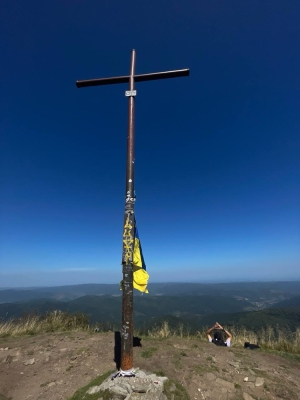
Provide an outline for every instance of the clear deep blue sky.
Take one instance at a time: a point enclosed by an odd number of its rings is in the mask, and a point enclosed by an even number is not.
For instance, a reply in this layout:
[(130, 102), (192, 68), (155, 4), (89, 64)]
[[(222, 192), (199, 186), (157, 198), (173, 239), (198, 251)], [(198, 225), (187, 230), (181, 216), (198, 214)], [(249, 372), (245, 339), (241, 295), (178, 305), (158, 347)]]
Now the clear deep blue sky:
[(299, 111), (300, 59), (299, 0), (130, 1), (112, 0), (95, 1), (6, 1), (1, 3), (1, 175), (1, 256), (0, 287), (84, 283), (118, 283), (121, 278), (121, 245), (124, 202), (127, 124), (127, 100), (124, 95), (127, 85), (76, 89), (75, 80), (128, 74), (131, 48), (137, 51), (137, 73), (190, 67), (190, 77), (137, 84), (136, 111), (136, 215), (150, 281), (219, 281), (300, 279), (300, 268), (300, 115)]

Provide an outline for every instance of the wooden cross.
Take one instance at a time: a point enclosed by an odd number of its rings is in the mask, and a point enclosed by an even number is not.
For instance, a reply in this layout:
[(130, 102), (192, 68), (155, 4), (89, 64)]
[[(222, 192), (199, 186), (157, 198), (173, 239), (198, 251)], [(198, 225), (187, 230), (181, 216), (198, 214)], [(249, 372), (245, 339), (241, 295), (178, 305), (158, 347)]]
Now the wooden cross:
[(121, 370), (126, 371), (129, 376), (133, 366), (133, 263), (133, 256), (135, 236), (135, 229), (134, 206), (135, 199), (134, 188), (134, 100), (136, 95), (135, 82), (138, 82), (178, 77), (189, 76), (189, 69), (185, 69), (135, 75), (136, 57), (136, 52), (132, 49), (131, 56), (130, 75), (122, 76), (76, 81), (77, 88), (124, 83), (129, 83), (128, 91), (125, 92), (125, 96), (128, 97), (128, 126), (127, 149), (126, 186), (126, 196), (124, 218), (123, 243), (122, 255), (123, 277), (122, 319), (121, 342)]

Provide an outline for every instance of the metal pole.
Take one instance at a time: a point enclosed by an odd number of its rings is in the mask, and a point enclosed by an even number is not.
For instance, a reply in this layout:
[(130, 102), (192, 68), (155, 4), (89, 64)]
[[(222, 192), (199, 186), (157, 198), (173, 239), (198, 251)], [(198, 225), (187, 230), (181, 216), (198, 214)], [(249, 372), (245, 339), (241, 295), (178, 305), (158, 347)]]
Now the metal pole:
[(121, 370), (126, 371), (133, 369), (133, 257), (135, 234), (134, 201), (135, 203), (134, 186), (134, 108), (135, 82), (149, 81), (154, 80), (172, 78), (185, 76), (189, 76), (189, 69), (173, 70), (160, 72), (141, 74), (135, 75), (136, 55), (135, 50), (131, 51), (131, 59), (130, 74), (131, 75), (75, 81), (78, 88), (84, 87), (123, 83), (129, 82), (129, 90), (125, 93), (128, 98), (128, 127), (127, 150), (126, 185), (126, 197), (124, 217), (123, 243), (122, 252), (123, 280), (122, 318), (121, 341)]
[(135, 235), (134, 206), (135, 197), (134, 194), (134, 94), (134, 79), (136, 59), (136, 55), (135, 50), (132, 50), (129, 82), (128, 101), (128, 126), (127, 149), (126, 185), (126, 196), (124, 219), (122, 260), (123, 272), (122, 324), (121, 335), (121, 370), (127, 371), (133, 368), (133, 264), (133, 255)]

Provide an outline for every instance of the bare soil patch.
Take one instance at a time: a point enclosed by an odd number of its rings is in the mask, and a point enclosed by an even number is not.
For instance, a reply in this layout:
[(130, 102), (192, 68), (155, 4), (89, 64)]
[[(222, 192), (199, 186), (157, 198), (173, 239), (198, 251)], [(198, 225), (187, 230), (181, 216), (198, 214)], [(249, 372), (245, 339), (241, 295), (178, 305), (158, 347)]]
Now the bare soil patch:
[[(191, 399), (200, 400), (234, 400), (245, 399), (247, 394), (254, 399), (275, 399), (288, 400), (299, 399), (300, 387), (300, 364), (273, 354), (240, 348), (225, 348), (192, 339), (169, 338), (165, 339), (155, 339), (146, 337), (141, 341), (142, 347), (134, 347), (134, 366), (178, 380), (187, 390)], [(89, 334), (84, 332), (65, 332), (15, 338), (0, 339), (0, 399), (25, 400), (65, 400), (71, 397), (77, 389), (88, 384), (92, 379), (109, 371), (117, 370), (114, 360), (114, 332)]]

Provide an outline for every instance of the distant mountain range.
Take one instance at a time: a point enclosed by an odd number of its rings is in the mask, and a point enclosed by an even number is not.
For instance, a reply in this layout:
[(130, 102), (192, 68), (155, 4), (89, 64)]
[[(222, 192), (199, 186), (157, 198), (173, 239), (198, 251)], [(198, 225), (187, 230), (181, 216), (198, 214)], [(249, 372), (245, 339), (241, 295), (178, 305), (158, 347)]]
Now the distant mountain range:
[(6, 289), (0, 290), (0, 303), (4, 303), (21, 301), (26, 300), (33, 300), (41, 298), (48, 299), (52, 299), (56, 300), (67, 301), (71, 300), (87, 295), (120, 295), (120, 290), (119, 285), (115, 284), (83, 284), (81, 285), (75, 285), (52, 287), (32, 288), (28, 289), (24, 288), (12, 289)]
[[(135, 292), (134, 301), (134, 326), (149, 329), (154, 325), (167, 320), (172, 328), (182, 325), (194, 332), (205, 326), (211, 325), (218, 321), (227, 326), (242, 326), (255, 331), (267, 326), (278, 326), (293, 330), (300, 326), (300, 282), (266, 282), (262, 283), (233, 283), (219, 284), (161, 283), (149, 285), (150, 294), (143, 295), (139, 292)], [(122, 295), (118, 285), (90, 284), (46, 288), (22, 289), (10, 289), (0, 290), (0, 319), (7, 320), (34, 313), (43, 314), (49, 311), (58, 310), (67, 311), (73, 313), (79, 312), (87, 314), (92, 324), (100, 323), (120, 326)]]
[[(300, 281), (294, 282), (246, 282), (224, 283), (211, 284), (193, 283), (149, 283), (149, 296), (198, 296), (205, 295), (231, 297), (257, 303), (253, 306), (260, 308), (284, 300), (288, 299), (294, 296), (300, 295)], [(84, 284), (77, 285), (24, 289), (0, 289), (0, 303), (9, 303), (18, 301), (39, 299), (39, 298), (69, 301), (87, 295), (120, 295), (119, 284)], [(136, 292), (137, 296), (140, 293)]]
[[(144, 296), (135, 297), (134, 304), (134, 315), (138, 320), (169, 315), (173, 315), (179, 317), (190, 315), (199, 316), (217, 312), (224, 313), (243, 311), (251, 306), (249, 302), (232, 298), (226, 298), (218, 296), (184, 296), (180, 297), (174, 296)], [(119, 322), (121, 317), (121, 308), (122, 300), (121, 296), (84, 296), (67, 302), (49, 299), (41, 299), (11, 303), (6, 303), (0, 304), (0, 318), (5, 319), (20, 317), (25, 314), (34, 313), (42, 313), (59, 309), (63, 311), (76, 312), (82, 312), (89, 316), (92, 323), (104, 321), (109, 321), (115, 323)]]

